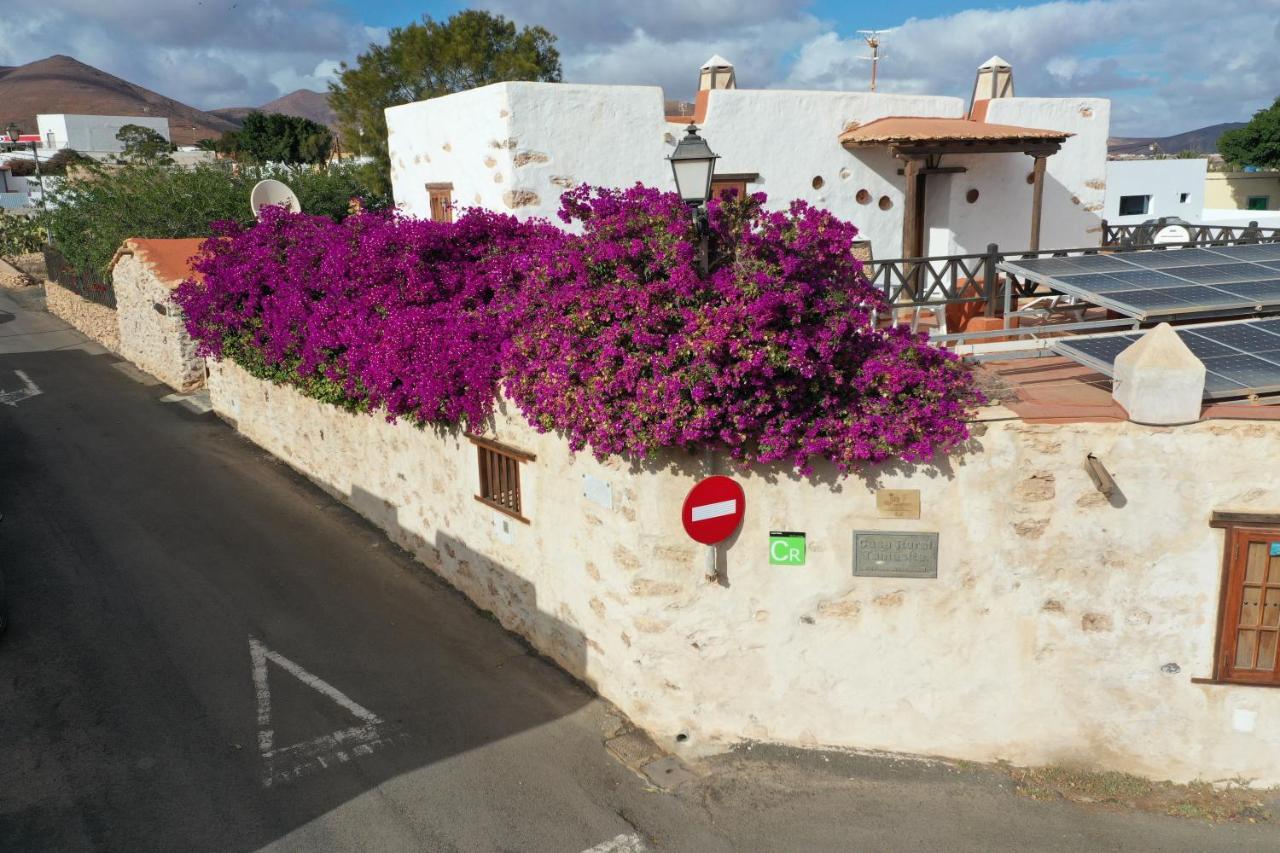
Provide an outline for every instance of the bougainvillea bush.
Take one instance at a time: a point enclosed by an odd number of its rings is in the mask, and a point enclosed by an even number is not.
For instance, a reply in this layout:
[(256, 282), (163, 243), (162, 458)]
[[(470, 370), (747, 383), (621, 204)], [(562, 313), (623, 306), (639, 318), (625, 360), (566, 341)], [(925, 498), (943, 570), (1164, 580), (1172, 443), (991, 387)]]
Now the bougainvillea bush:
[(888, 310), (879, 292), (867, 282), (852, 252), (857, 228), (799, 200), (780, 213), (763, 210), (764, 195), (709, 204), (708, 224), (717, 245), (728, 248), (728, 259), (704, 279), (698, 273), (695, 232), (688, 211), (675, 195), (639, 186), (624, 190), (580, 188), (563, 195), (561, 219), (581, 224), (582, 236), (563, 242), (549, 264), (519, 292), (521, 311), (505, 355), (505, 389), (538, 429), (563, 431), (575, 449), (588, 447), (597, 455), (641, 456), (657, 448), (721, 448), (739, 462), (782, 462), (804, 470), (814, 456), (829, 459), (842, 469), (892, 458), (923, 461), (967, 438), (964, 415), (979, 399), (958, 359), (903, 328), (874, 329), (870, 312)]
[(181, 284), (174, 297), (184, 312), (188, 329), (204, 354), (229, 357), (258, 376), (295, 385), (310, 395), (357, 410), (377, 410), (425, 424), (478, 426), (492, 414), (500, 368), (500, 352), (508, 334), (513, 296), (536, 247), (561, 241), (564, 233), (546, 223), (521, 223), (512, 217), (474, 209), (450, 224), (370, 213), (349, 217), (341, 222), (271, 208), (253, 228), (223, 223), (218, 237), (207, 242), (195, 267), (203, 278)]
[(741, 462), (783, 463), (805, 471), (814, 458), (827, 458), (842, 469), (893, 458), (922, 462), (966, 439), (965, 413), (979, 398), (959, 360), (903, 329), (875, 329), (870, 316), (887, 308), (852, 256), (856, 228), (800, 201), (781, 212), (764, 211), (762, 195), (710, 204), (709, 227), (727, 259), (705, 277), (699, 273), (696, 233), (687, 207), (673, 194), (637, 186), (626, 190), (579, 188), (563, 195), (561, 219), (581, 229), (572, 235), (548, 224), (471, 209), (449, 224), (367, 213), (340, 222), (273, 210), (251, 229), (225, 225), (196, 266), (203, 280), (184, 283), (175, 296), (203, 353), (231, 358), (260, 377), (293, 384), (312, 396), (348, 407), (431, 424), (477, 427), (492, 414), (500, 385), (536, 429), (562, 431), (575, 450), (637, 458), (662, 448), (715, 449)]

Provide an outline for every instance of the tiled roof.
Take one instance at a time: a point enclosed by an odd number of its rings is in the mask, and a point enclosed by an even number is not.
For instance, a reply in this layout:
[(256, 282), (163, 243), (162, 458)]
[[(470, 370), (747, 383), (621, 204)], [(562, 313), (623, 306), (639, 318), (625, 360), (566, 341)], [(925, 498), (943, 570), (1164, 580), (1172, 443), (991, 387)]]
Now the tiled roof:
[(130, 238), (117, 251), (112, 263), (113, 268), (123, 255), (133, 255), (149, 267), (155, 276), (172, 290), (185, 280), (198, 276), (190, 266), (190, 260), (199, 253), (200, 246), (206, 241), (202, 238), (170, 239)]
[(862, 146), (932, 142), (1061, 142), (1074, 134), (1066, 132), (974, 121), (964, 118), (946, 118), (903, 116), (891, 116), (878, 119), (863, 125), (845, 130), (838, 139), (845, 146)]

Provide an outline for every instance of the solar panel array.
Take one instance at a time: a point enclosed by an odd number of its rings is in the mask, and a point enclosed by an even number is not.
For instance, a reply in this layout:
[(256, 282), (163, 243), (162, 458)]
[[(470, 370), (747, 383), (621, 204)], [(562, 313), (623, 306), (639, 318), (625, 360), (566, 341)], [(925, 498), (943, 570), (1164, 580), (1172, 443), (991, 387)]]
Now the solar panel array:
[[(1205, 398), (1220, 398), (1280, 392), (1280, 319), (1248, 320), (1208, 325), (1176, 327), (1175, 331), (1192, 352), (1204, 363), (1206, 368)], [(1125, 333), (1081, 338), (1070, 338), (1055, 342), (1053, 350), (1108, 375), (1113, 375), (1115, 358), (1125, 349), (1140, 339), (1142, 333)]]
[(1227, 314), (1280, 308), (1280, 242), (1206, 248), (1174, 249), (1005, 261), (999, 267), (1015, 275), (1140, 320), (1199, 314)]

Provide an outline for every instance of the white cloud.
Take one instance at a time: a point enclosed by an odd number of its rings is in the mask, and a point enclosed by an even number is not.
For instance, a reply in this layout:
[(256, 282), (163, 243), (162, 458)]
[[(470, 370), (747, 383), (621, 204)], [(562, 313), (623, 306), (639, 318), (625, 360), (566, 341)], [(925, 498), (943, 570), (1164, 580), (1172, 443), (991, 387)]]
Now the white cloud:
[[(1211, 123), (1245, 119), (1280, 93), (1280, 0), (1220, 0), (1207, 7), (1202, 0), (1059, 0), (1009, 9), (969, 10), (932, 18), (908, 18), (886, 38), (880, 72), (882, 90), (968, 96), (977, 65), (996, 52), (1014, 65), (1018, 94), (1047, 96), (1088, 95), (1113, 98), (1113, 126), (1118, 134), (1172, 133)], [(865, 89), (870, 78), (866, 47), (852, 29), (860, 23), (849, 16), (838, 22), (818, 21), (803, 3), (762, 0), (728, 3), (709, 0), (661, 0), (639, 3), (629, 0), (499, 0), (490, 6), (524, 24), (541, 24), (560, 35), (566, 78), (584, 82), (659, 83), (672, 97), (689, 95), (700, 62), (715, 51), (737, 62), (740, 85)]]
[[(971, 10), (933, 19), (909, 19), (887, 38), (879, 77), (882, 90), (968, 96), (977, 65), (995, 52), (1013, 64), (1017, 93), (1029, 96), (1093, 95), (1113, 98), (1113, 130), (1117, 135), (1173, 133), (1217, 122), (1242, 120), (1280, 95), (1280, 3), (1275, 0), (1219, 0), (1209, 11), (1200, 0), (1162, 0), (1158, 5), (1144, 0), (1092, 0), (1088, 2), (1053, 2), (1007, 10)], [(827, 32), (803, 44), (784, 84), (799, 87), (866, 87), (867, 65), (852, 58), (866, 52), (860, 40)]]
[[(1011, 61), (1020, 95), (1089, 95), (1113, 98), (1113, 131), (1118, 135), (1171, 133), (1221, 121), (1243, 120), (1280, 93), (1280, 0), (1160, 0), (1059, 0), (1010, 9), (964, 11), (945, 16), (907, 19), (887, 37), (879, 76), (883, 90), (968, 96), (976, 66), (994, 52)], [(261, 104), (295, 88), (325, 89), (339, 61), (350, 61), (372, 41), (385, 40), (387, 30), (362, 24), (335, 0), (52, 0), (7, 17), (0, 64), (18, 64), (64, 52), (119, 76), (200, 107)], [(484, 5), (523, 24), (541, 24), (558, 35), (566, 80), (663, 85), (669, 97), (691, 97), (700, 63), (716, 52), (736, 63), (740, 86), (866, 89), (869, 75), (865, 46), (852, 29), (860, 23), (849, 16), (837, 22), (819, 20), (806, 2), (791, 0), (492, 0)]]
[[(18, 65), (61, 52), (117, 76), (198, 107), (255, 106), (297, 88), (324, 89), (339, 61), (352, 59), (370, 43), (370, 31), (350, 17), (349, 13), (327, 0), (58, 0), (25, 8), (22, 14), (6, 17), (6, 37), (0, 45), (0, 65)], [(21, 22), (11, 28), (9, 17)]]

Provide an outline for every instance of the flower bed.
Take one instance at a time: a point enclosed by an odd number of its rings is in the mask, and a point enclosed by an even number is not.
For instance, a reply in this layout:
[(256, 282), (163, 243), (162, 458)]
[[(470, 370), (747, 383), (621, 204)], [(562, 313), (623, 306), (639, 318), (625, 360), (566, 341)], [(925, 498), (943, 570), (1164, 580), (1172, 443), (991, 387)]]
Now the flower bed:
[(582, 228), (570, 235), (548, 224), (471, 209), (449, 224), (367, 213), (340, 222), (274, 211), (254, 228), (225, 227), (196, 266), (204, 280), (188, 282), (174, 295), (204, 353), (231, 358), (260, 377), (293, 384), (312, 396), (359, 411), (379, 411), (425, 424), (479, 427), (490, 415), (501, 386), (536, 429), (562, 431), (574, 448), (635, 458), (660, 448), (719, 448), (743, 464), (780, 462), (803, 470), (814, 456), (829, 459), (843, 469), (890, 458), (922, 461), (953, 448), (967, 436), (963, 417), (979, 398), (959, 360), (903, 329), (877, 329), (869, 315), (886, 307), (851, 254), (856, 228), (799, 201), (783, 212), (766, 212), (760, 196), (709, 205), (709, 230), (730, 258), (705, 278), (698, 273), (696, 233), (687, 209), (675, 195), (638, 186), (625, 190), (579, 188), (564, 195), (561, 218)]

